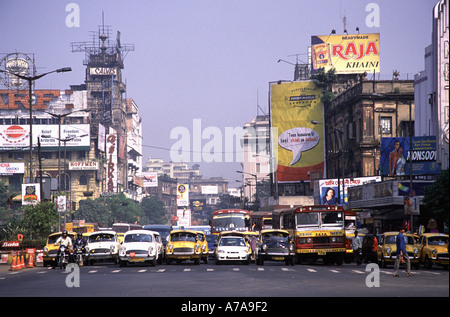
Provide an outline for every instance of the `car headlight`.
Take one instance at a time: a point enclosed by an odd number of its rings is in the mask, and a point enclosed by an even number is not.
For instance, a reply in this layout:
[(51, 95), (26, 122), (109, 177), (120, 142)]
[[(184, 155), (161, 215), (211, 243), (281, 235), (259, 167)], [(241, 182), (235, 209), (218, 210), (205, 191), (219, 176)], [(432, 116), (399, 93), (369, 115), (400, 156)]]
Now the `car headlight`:
[(113, 253), (115, 252), (115, 247), (116, 246), (112, 245), (110, 247), (110, 252)]
[(434, 249), (432, 251), (433, 257), (436, 257), (437, 251), (438, 250)]
[(415, 247), (414, 252), (415, 255), (418, 254), (418, 249), (416, 248)]
[(223, 250), (219, 250), (216, 252), (221, 254), (226, 252)]
[(267, 245), (265, 244), (262, 245), (262, 249), (265, 253), (267, 250)]
[(312, 243), (313, 241), (313, 239), (311, 238), (307, 238), (306, 241), (308, 243)]
[(206, 245), (203, 245), (202, 247), (202, 251), (203, 253), (206, 249)]
[(289, 247), (289, 252), (293, 252), (294, 250), (294, 246), (291, 244)]
[(197, 252), (198, 252), (200, 247), (197, 243), (194, 248), (194, 251)]
[(391, 249), (389, 248), (390, 247), (386, 248), (386, 253), (389, 254), (391, 253)]
[(148, 251), (149, 256), (153, 251), (153, 246), (149, 246)]
[(46, 252), (44, 253), (48, 252), (48, 247), (44, 247), (43, 252)]

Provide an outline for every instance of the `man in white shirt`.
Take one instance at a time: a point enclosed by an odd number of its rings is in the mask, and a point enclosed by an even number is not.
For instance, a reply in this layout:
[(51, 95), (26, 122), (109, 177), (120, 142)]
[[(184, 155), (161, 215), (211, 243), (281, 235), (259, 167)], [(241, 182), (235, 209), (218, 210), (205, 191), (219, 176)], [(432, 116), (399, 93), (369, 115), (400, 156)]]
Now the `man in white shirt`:
[(358, 231), (355, 230), (355, 234), (353, 238), (352, 239), (352, 246), (353, 252), (357, 265), (361, 265), (362, 262), (360, 256), (362, 244), (361, 238), (358, 235)]

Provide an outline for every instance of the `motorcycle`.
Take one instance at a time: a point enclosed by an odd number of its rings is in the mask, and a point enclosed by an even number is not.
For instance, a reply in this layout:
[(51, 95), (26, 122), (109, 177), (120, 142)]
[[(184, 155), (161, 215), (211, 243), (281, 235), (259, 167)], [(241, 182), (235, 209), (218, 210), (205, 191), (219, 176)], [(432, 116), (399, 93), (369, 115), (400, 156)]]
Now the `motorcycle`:
[(77, 245), (74, 251), (74, 260), (77, 265), (82, 266), (83, 266), (85, 253), (85, 249), (81, 245)]
[(57, 261), (57, 266), (64, 270), (69, 262), (69, 248), (63, 245), (61, 245), (59, 249), (59, 255)]

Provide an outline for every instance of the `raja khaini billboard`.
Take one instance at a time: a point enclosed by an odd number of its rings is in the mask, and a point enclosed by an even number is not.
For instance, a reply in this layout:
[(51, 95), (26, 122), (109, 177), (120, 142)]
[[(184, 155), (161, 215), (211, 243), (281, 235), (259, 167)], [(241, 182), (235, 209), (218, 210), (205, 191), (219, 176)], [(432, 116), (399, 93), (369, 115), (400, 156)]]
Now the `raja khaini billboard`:
[(371, 73), (380, 73), (380, 42), (379, 33), (372, 33), (374, 34), (331, 35), (311, 36), (311, 61), (313, 73), (322, 67), (326, 71), (334, 67), (337, 74), (364, 73), (364, 72)]
[(274, 153), (277, 153), (277, 181), (281, 182), (286, 181), (293, 182), (305, 180), (310, 180), (309, 176), (310, 172), (320, 172), (323, 176), (324, 163), (323, 125), (315, 125), (311, 123), (312, 120), (323, 122), (323, 106), (321, 100), (322, 89), (316, 85), (315, 81), (297, 81), (293, 82), (271, 83), (270, 88), (271, 102), (271, 112), (272, 138)]

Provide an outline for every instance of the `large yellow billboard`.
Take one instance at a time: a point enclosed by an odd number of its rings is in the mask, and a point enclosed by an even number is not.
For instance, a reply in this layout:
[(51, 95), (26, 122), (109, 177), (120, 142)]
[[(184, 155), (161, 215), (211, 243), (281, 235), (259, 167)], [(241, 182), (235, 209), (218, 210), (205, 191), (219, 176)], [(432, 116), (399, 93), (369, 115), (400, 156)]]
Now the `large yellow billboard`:
[(380, 42), (379, 33), (372, 33), (374, 34), (332, 35), (311, 36), (311, 64), (313, 73), (322, 67), (326, 71), (334, 67), (337, 74), (366, 73), (380, 72)]
[(293, 182), (305, 180), (310, 180), (309, 173), (320, 171), (323, 176), (324, 163), (323, 125), (313, 125), (310, 121), (323, 121), (323, 106), (321, 100), (322, 89), (318, 87), (314, 81), (298, 81), (292, 82), (272, 83), (270, 87), (271, 101), (271, 112), (272, 138), (274, 153), (277, 153), (277, 180), (281, 182), (286, 181)]

